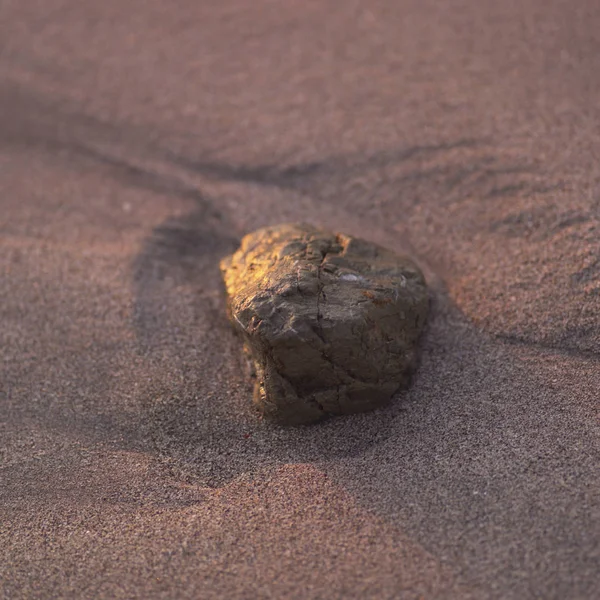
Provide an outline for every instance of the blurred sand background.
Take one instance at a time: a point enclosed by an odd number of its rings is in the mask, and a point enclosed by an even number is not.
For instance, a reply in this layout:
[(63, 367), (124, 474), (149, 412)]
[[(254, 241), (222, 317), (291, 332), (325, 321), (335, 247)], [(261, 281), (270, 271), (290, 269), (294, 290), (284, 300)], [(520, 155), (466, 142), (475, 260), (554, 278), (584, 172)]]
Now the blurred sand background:
[[(6, 0), (0, 1), (0, 596), (5, 598), (358, 598), (593, 599), (600, 589), (600, 426), (600, 7), (595, 0), (300, 1)], [(248, 231), (266, 224), (298, 219), (364, 237), (414, 255), (427, 274), (432, 290), (432, 317), (424, 340), (422, 365), (411, 389), (386, 410), (297, 429), (281, 429), (259, 421), (252, 411), (239, 346), (226, 321), (217, 263)]]

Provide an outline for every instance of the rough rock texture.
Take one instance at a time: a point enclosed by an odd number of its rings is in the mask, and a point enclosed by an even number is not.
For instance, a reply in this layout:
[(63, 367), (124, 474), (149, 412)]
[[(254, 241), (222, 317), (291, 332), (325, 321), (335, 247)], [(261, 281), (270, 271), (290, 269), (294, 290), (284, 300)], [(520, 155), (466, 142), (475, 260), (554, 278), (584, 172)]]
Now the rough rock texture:
[(222, 261), (221, 268), (227, 292), (230, 319), (245, 341), (245, 347), (254, 365), (256, 404), (265, 415), (281, 423), (298, 424), (316, 421), (326, 416), (366, 411), (385, 404), (399, 388), (407, 384), (416, 358), (417, 342), (426, 320), (428, 309), (428, 297), (424, 276), (411, 260), (374, 244), (349, 236), (322, 231), (306, 224), (285, 224), (259, 230), (244, 237), (237, 252)]

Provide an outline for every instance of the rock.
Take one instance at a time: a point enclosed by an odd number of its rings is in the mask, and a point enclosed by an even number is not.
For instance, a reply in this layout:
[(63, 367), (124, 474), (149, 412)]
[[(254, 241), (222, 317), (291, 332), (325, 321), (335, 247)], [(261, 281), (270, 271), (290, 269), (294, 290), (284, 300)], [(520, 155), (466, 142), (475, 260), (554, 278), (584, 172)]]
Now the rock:
[(428, 294), (423, 274), (410, 259), (358, 238), (326, 232), (305, 224), (286, 224), (259, 230), (244, 237), (237, 252), (220, 263), (228, 299), (228, 311), (231, 322), (244, 339), (246, 351), (253, 362), (255, 381), (255, 403), (264, 415), (282, 424), (302, 424), (316, 421), (328, 415), (339, 415), (366, 411), (386, 404), (398, 389), (407, 385), (417, 357), (417, 343), (428, 313)]

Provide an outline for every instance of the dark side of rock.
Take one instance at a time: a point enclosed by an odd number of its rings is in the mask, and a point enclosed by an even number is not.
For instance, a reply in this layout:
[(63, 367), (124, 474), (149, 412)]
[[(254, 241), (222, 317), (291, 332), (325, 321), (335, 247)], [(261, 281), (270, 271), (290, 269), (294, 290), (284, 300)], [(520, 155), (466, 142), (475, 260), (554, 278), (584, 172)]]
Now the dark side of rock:
[(317, 421), (328, 415), (339, 415), (366, 411), (386, 404), (397, 390), (407, 385), (416, 361), (418, 339), (423, 329), (428, 314), (428, 294), (423, 274), (410, 259), (374, 244), (354, 237), (323, 231), (306, 224), (285, 224), (258, 230), (244, 237), (238, 250), (220, 263), (227, 295), (229, 318), (243, 338), (246, 351), (251, 359), (255, 378), (255, 403), (265, 416), (283, 424), (303, 424)]

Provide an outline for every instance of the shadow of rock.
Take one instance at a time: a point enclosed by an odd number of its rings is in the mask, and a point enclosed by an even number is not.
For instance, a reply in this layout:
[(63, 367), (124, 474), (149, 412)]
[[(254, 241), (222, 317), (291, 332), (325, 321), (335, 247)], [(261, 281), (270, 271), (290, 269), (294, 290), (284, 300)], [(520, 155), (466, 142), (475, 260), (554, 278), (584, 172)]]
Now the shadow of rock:
[(151, 377), (141, 384), (140, 392), (146, 412), (140, 418), (144, 438), (150, 447), (180, 478), (218, 487), (239, 474), (271, 465), (293, 462), (315, 462), (336, 456), (358, 455), (387, 437), (404, 414), (401, 397), (389, 407), (373, 413), (333, 419), (308, 427), (284, 428), (262, 421), (253, 409), (251, 399), (252, 391), (243, 362), (240, 340), (236, 337), (225, 316), (224, 298), (218, 265), (220, 258), (234, 250), (239, 241), (230, 234), (232, 228), (226, 218), (206, 203), (190, 214), (169, 220), (157, 228), (146, 242), (134, 265), (135, 304), (134, 321), (140, 353), (150, 366)]

